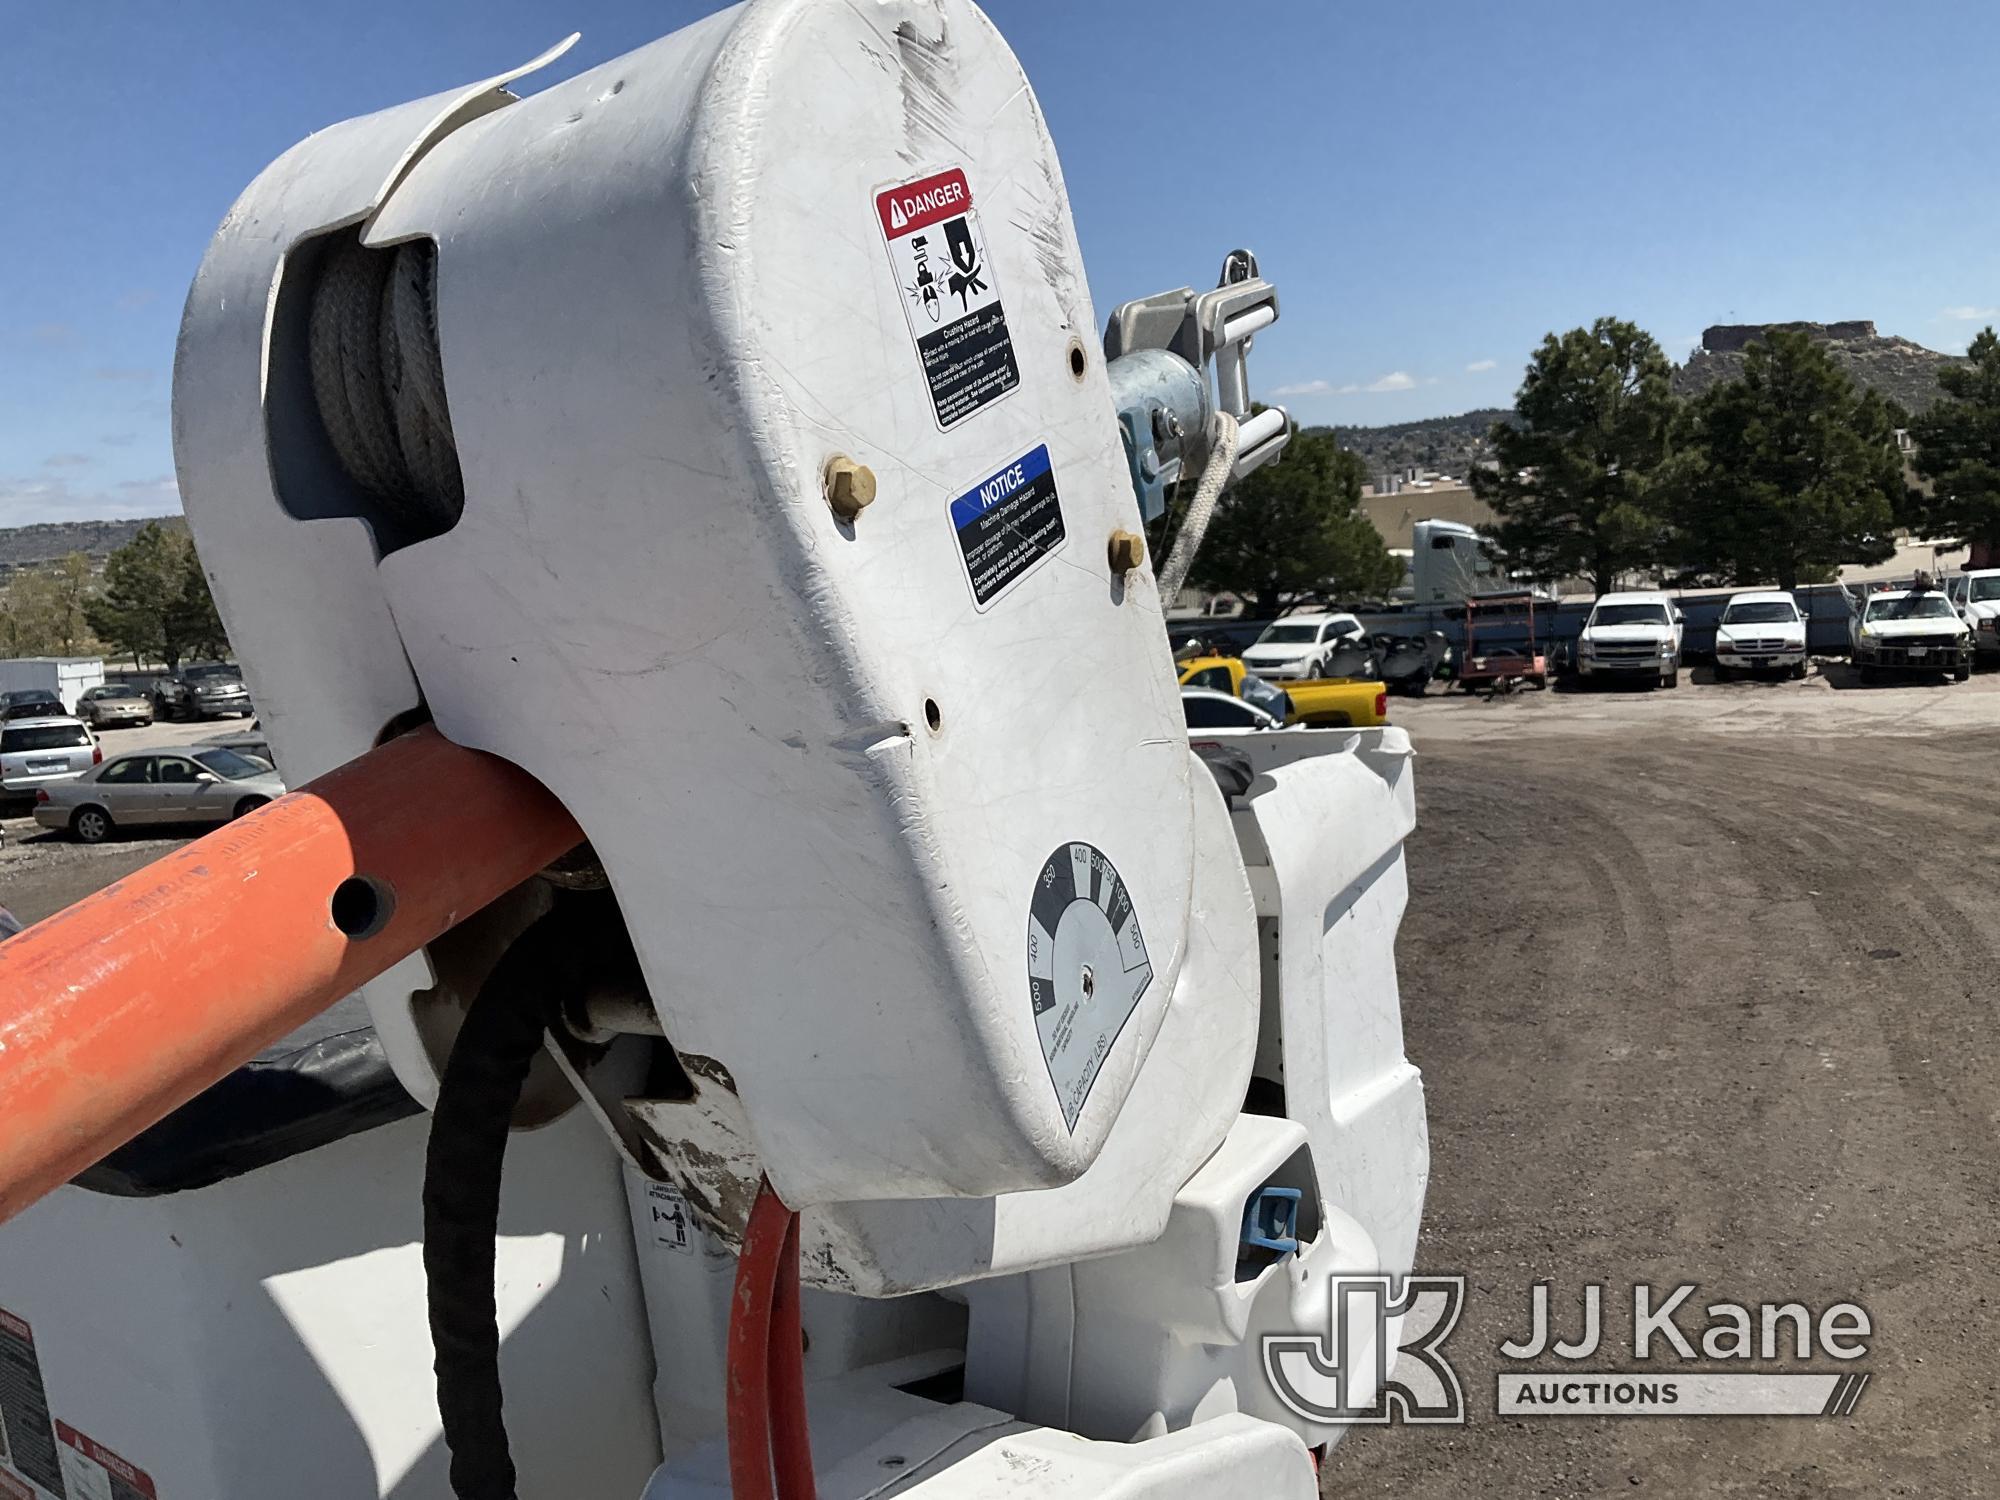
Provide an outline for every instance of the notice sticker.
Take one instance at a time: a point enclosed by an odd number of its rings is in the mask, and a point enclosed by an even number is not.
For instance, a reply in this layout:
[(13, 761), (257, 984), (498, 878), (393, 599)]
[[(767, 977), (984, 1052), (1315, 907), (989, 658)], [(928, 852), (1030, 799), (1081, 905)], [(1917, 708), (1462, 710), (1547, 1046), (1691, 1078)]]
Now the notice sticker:
[(950, 502), (950, 517), (976, 605), (981, 610), (1064, 542), (1065, 528), (1048, 448), (1043, 444)]
[(879, 192), (875, 202), (899, 296), (927, 380), (936, 421), (945, 430), (986, 407), (1020, 385), (1019, 368), (966, 174), (957, 168)]

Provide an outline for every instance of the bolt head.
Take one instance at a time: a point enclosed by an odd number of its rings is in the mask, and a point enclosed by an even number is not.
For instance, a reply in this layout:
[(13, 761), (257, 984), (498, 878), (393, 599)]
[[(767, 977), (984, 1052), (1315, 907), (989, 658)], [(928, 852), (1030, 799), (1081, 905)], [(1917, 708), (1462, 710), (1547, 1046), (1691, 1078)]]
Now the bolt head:
[(1108, 544), (1108, 561), (1113, 574), (1121, 577), (1139, 567), (1145, 557), (1145, 545), (1143, 537), (1119, 528), (1111, 533)]
[(824, 472), (824, 488), (829, 505), (837, 515), (851, 521), (876, 498), (877, 488), (876, 476), (870, 468), (844, 455), (836, 455), (827, 460)]

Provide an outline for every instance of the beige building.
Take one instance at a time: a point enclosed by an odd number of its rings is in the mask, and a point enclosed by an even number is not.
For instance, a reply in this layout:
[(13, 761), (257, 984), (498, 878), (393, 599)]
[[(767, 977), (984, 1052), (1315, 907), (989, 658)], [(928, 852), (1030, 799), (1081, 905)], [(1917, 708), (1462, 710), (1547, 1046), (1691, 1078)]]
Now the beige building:
[(1439, 519), (1476, 527), (1490, 525), (1496, 518), (1491, 508), (1478, 498), (1463, 480), (1432, 476), (1411, 480), (1395, 480), (1387, 487), (1379, 485), (1364, 487), (1359, 508), (1377, 530), (1387, 548), (1407, 551), (1412, 547), (1413, 525), (1420, 520)]

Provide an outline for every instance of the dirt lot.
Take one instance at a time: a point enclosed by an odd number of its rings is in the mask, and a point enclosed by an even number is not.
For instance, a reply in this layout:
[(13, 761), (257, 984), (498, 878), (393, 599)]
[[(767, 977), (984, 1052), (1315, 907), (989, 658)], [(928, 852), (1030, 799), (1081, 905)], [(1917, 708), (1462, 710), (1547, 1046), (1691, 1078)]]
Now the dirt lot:
[[(1426, 1072), (1433, 1159), (1420, 1268), (1472, 1277), (1468, 1314), (1449, 1345), (1471, 1402), (1466, 1428), (1360, 1430), (1332, 1456), (1325, 1492), (1349, 1497), (2000, 1495), (1995, 1343), (2000, 1337), (2000, 1100), (1992, 1000), (2000, 959), (1999, 674), (1956, 685), (1859, 688), (1838, 668), (1805, 683), (1710, 685), (1701, 671), (1674, 692), (1528, 693), (1509, 699), (1396, 701), (1419, 749), (1420, 823), (1408, 852), (1413, 895), (1403, 931), (1401, 974), (1409, 1051)], [(1506, 1419), (1493, 1415), (1497, 1343), (1524, 1330), (1529, 1285), (1541, 1278), (1572, 1318), (1580, 1284), (1700, 1281), (1706, 1300), (1861, 1301), (1876, 1320), (1867, 1397), (1847, 1421)], [(164, 851), (170, 838), (86, 850), (12, 822), (0, 855), (0, 900), (32, 920)], [(1629, 1290), (1607, 1305), (1606, 1351), (1629, 1350)]]
[[(1325, 1493), (1347, 1497), (2000, 1495), (1995, 1343), (2000, 1337), (2000, 1081), (1993, 1066), (2000, 879), (2000, 675), (1957, 686), (1854, 688), (1840, 668), (1807, 683), (1708, 685), (1706, 671), (1671, 693), (1533, 694), (1496, 702), (1432, 699), (1395, 708), (1419, 747), (1419, 826), (1408, 850), (1412, 890), (1399, 967), (1409, 1053), (1426, 1072), (1433, 1161), (1419, 1269), (1471, 1277), (1467, 1315), (1448, 1346), (1468, 1388), (1469, 1426), (1358, 1430), (1329, 1461)], [(1582, 1282), (1607, 1282), (1605, 1368), (1630, 1367), (1630, 1285), (1699, 1282), (1695, 1311), (1711, 1300), (1859, 1301), (1873, 1315), (1872, 1386), (1848, 1420), (1500, 1419), (1493, 1414), (1498, 1342), (1525, 1333), (1530, 1284), (1551, 1280), (1561, 1333), (1574, 1330)]]

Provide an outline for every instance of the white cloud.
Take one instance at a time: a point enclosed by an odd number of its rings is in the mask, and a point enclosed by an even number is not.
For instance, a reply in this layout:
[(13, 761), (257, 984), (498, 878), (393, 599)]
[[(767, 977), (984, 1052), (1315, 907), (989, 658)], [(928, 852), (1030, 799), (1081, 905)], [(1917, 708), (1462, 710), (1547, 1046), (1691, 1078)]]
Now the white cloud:
[(158, 372), (150, 368), (126, 367), (99, 367), (92, 372), (95, 379), (106, 382), (119, 383), (151, 384), (157, 376)]
[(2000, 308), (1968, 305), (1961, 305), (1943, 308), (1939, 315), (1942, 320), (1970, 322), (1988, 320), (2000, 315)]
[(1497, 361), (1490, 358), (1470, 362), (1465, 368), (1467, 373), (1480, 373), (1497, 369)]
[(57, 468), (84, 466), (92, 462), (88, 455), (72, 452), (60, 452), (46, 457), (43, 461), (44, 467)]
[(149, 305), (156, 299), (157, 293), (148, 287), (127, 291), (116, 299), (116, 306), (122, 311), (136, 311)]
[(65, 478), (0, 478), (0, 513), (11, 526), (53, 521), (146, 518), (179, 512), (181, 508), (177, 485), (170, 476), (128, 481), (105, 487), (80, 488)]
[[(1278, 398), (1320, 396), (1346, 396), (1367, 393), (1392, 393), (1415, 389), (1419, 382), (1406, 372), (1394, 371), (1366, 384), (1352, 383), (1336, 386), (1323, 378), (1273, 388), (1268, 394)], [(1437, 383), (1434, 377), (1424, 383), (1430, 384)]]

